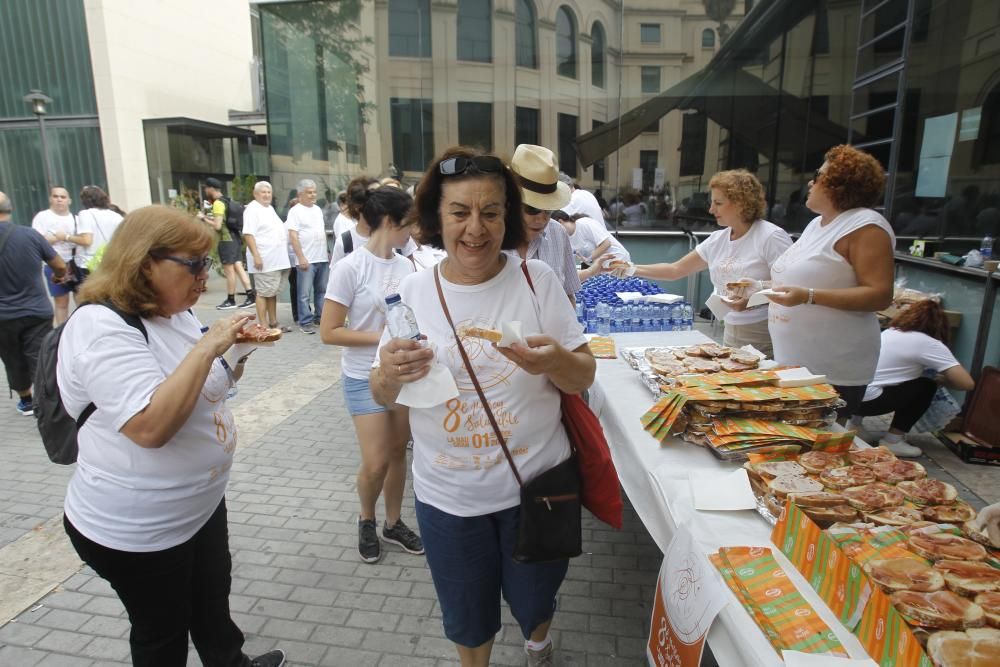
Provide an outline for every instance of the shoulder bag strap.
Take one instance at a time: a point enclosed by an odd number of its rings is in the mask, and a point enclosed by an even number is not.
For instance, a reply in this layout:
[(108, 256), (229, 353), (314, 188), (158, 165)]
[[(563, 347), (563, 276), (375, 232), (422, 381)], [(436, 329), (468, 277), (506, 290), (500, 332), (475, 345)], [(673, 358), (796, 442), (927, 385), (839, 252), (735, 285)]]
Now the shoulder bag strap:
[(0, 234), (0, 254), (2, 254), (3, 249), (7, 242), (8, 238), (12, 235), (13, 231), (13, 227), (15, 223), (11, 220), (12, 221), (8, 221), (7, 226), (2, 234)]
[(480, 399), (484, 412), (486, 413), (519, 486), (525, 486), (510, 453), (502, 433), (474, 371), (470, 360), (458, 335), (444, 297), (439, 275), (439, 265), (434, 265), (435, 284), (442, 309), (455, 337), (458, 349), (466, 369)]

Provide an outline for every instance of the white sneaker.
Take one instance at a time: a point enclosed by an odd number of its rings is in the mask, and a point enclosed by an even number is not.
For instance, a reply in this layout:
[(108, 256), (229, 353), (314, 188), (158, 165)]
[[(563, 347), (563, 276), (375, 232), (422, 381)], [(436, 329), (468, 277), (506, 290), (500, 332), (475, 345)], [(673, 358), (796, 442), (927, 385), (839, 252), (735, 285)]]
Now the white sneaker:
[(878, 443), (879, 445), (884, 446), (897, 456), (903, 458), (913, 458), (921, 456), (923, 453), (921, 448), (909, 444), (904, 441), (893, 443), (889, 443), (883, 440)]

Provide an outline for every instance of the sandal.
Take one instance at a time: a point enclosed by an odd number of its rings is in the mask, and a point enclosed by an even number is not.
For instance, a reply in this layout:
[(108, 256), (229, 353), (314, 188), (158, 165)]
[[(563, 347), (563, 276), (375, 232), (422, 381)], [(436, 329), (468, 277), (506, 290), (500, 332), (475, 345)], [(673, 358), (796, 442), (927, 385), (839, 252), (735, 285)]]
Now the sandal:
[(280, 329), (284, 333), (289, 333), (293, 331), (293, 328), (289, 326), (284, 326), (277, 323), (273, 323), (269, 325), (269, 328), (276, 329)]

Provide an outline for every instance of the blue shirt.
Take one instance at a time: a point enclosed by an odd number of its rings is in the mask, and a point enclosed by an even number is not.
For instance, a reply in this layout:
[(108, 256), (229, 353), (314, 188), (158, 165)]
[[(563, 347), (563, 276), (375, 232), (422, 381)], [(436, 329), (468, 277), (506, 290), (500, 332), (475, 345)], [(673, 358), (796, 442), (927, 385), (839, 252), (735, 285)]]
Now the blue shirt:
[(33, 317), (52, 318), (53, 311), (39, 264), (51, 260), (55, 255), (55, 251), (39, 232), (29, 227), (21, 226), (8, 222), (0, 222), (0, 237), (7, 234), (7, 228), (12, 229), (0, 254), (0, 322), (23, 317)]

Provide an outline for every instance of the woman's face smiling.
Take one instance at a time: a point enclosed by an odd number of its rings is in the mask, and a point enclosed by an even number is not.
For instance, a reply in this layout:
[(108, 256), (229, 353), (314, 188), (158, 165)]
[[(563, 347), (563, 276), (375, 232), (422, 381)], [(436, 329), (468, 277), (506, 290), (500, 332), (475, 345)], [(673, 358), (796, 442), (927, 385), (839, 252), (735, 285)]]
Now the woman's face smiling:
[(506, 196), (504, 181), (498, 177), (487, 176), (458, 179), (447, 179), (443, 182), (439, 213), (443, 243), (448, 254), (447, 269), (452, 281), (467, 284), (474, 284), (486, 281), (498, 273), (501, 266), (500, 256), (505, 230)]

